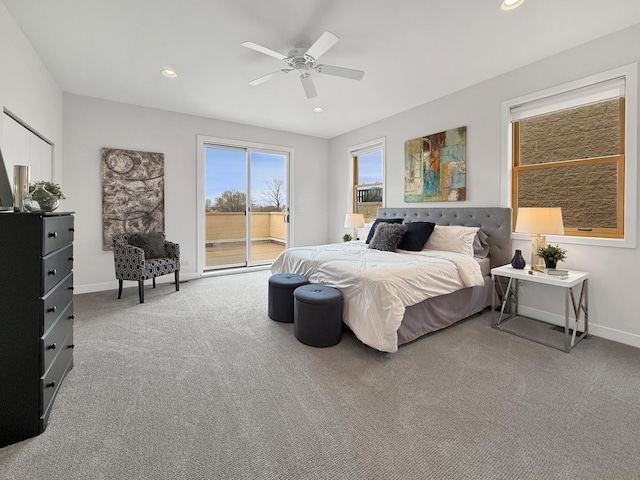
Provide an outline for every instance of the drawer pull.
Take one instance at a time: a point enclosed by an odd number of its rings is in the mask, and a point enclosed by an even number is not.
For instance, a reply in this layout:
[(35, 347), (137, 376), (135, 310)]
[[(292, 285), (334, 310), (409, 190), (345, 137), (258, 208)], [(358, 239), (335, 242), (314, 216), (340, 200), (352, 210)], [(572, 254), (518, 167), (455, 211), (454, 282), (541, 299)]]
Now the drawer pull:
[(49, 232), (48, 236), (50, 237), (48, 238), (57, 238), (58, 236), (58, 232), (56, 231), (52, 232)]
[(56, 275), (57, 273), (57, 269), (53, 268), (55, 269), (49, 271), (48, 274), (51, 275)]
[(54, 380), (49, 383), (45, 384), (45, 387), (48, 388), (55, 387), (56, 383), (55, 384), (55, 380)]
[(68, 319), (72, 319), (71, 320), (75, 319), (75, 314), (74, 316), (73, 314), (69, 316)]
[(71, 345), (68, 345), (69, 350), (70, 349), (74, 349), (75, 345), (73, 344), (69, 344)]
[(71, 232), (75, 232), (75, 230), (72, 226), (71, 228), (69, 228), (70, 233)]
[(45, 348), (48, 350), (55, 350), (57, 348), (57, 344), (55, 342)]
[(74, 257), (69, 257), (69, 261), (73, 262), (74, 261)]
[(55, 305), (53, 306), (47, 310), (49, 311), (47, 312), (55, 313), (57, 309), (57, 306)]
[(69, 290), (74, 290), (74, 288), (72, 285), (70, 288), (69, 286)]

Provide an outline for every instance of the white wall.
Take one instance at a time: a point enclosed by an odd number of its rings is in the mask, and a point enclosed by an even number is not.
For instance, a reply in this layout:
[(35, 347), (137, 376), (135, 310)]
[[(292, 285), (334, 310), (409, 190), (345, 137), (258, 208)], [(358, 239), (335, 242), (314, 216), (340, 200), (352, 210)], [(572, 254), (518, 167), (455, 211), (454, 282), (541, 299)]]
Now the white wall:
[(167, 238), (180, 244), (182, 258), (190, 263), (181, 269), (181, 277), (192, 278), (196, 276), (197, 226), (196, 169), (197, 149), (196, 138), (198, 134), (294, 148), (292, 167), (293, 202), (292, 217), (292, 239), (296, 246), (323, 243), (328, 240), (327, 228), (328, 222), (328, 141), (323, 139), (131, 105), (69, 94), (64, 94), (64, 130), (65, 152), (64, 164), (65, 192), (64, 210), (76, 211), (74, 281), (76, 293), (116, 288), (112, 252), (102, 250), (101, 147), (107, 147), (159, 152), (164, 153), (165, 167), (165, 227)]
[[(11, 112), (30, 127), (54, 143), (54, 155), (52, 180), (64, 186), (62, 176), (62, 92), (9, 13), (0, 1), (0, 56), (2, 63), (0, 78), (0, 105)], [(11, 132), (5, 132), (3, 127), (4, 121), (0, 121), (0, 148), (11, 141)], [(5, 161), (10, 164), (28, 164), (30, 159), (12, 158), (10, 147), (5, 155)], [(13, 181), (13, 171), (8, 171), (9, 181)], [(45, 180), (48, 178), (33, 178), (37, 180)], [(28, 145), (25, 151), (30, 151)]]
[[(386, 206), (431, 206), (431, 203), (405, 204), (403, 200), (403, 149), (405, 140), (460, 126), (467, 125), (467, 201), (454, 204), (435, 204), (439, 206), (500, 206), (502, 178), (501, 165), (501, 105), (504, 101), (635, 62), (640, 61), (640, 24), (541, 61), (333, 139), (330, 143), (331, 176), (330, 191), (330, 232), (333, 239), (339, 238), (344, 231), (341, 223), (347, 208), (349, 174), (348, 147), (383, 136), (387, 138), (386, 159)], [(640, 269), (640, 255), (637, 249), (587, 246), (566, 244), (569, 259), (561, 266), (590, 272), (589, 289), (590, 333), (640, 347), (640, 324), (638, 318), (636, 297), (638, 293), (636, 274)], [(561, 292), (536, 289), (527, 284), (521, 303), (531, 313), (540, 314), (542, 318), (557, 321), (563, 313)], [(513, 241), (513, 248), (521, 248), (526, 255), (530, 250), (528, 241)]]

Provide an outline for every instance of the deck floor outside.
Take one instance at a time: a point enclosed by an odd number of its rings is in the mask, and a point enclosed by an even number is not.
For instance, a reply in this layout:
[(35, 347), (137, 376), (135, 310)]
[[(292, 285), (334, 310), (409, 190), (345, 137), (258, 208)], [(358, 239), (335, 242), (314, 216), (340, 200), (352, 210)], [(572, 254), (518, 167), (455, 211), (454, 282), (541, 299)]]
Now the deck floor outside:
[[(205, 268), (214, 268), (226, 265), (244, 264), (246, 260), (246, 248), (244, 243), (238, 242), (232, 243), (222, 243), (206, 247)], [(284, 244), (277, 242), (253, 241), (251, 245), (252, 258), (252, 262), (261, 262), (275, 260), (279, 254), (283, 252), (286, 248)]]

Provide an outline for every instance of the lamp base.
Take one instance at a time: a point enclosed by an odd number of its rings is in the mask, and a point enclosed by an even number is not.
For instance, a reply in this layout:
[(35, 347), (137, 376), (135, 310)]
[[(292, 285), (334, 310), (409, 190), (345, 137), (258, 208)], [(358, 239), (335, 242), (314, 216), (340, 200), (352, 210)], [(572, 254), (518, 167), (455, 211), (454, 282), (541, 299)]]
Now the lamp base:
[(531, 268), (536, 271), (544, 272), (546, 267), (545, 264), (544, 259), (537, 254), (538, 249), (546, 247), (546, 237), (540, 234), (536, 234), (531, 237)]
[(358, 233), (357, 228), (354, 227), (353, 230), (352, 236), (352, 240), (358, 240)]

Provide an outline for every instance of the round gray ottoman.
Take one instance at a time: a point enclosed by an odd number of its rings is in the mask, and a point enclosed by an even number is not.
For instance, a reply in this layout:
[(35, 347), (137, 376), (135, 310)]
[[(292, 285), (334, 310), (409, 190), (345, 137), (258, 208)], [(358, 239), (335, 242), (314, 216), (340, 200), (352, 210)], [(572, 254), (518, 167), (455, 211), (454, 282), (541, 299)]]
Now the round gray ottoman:
[(297, 288), (310, 282), (305, 276), (294, 274), (286, 273), (272, 275), (269, 279), (268, 304), (268, 314), (270, 318), (276, 321), (287, 323), (294, 323), (294, 302), (293, 291)]
[(316, 347), (327, 347), (335, 345), (340, 342), (342, 335), (342, 320), (343, 300), (341, 292), (337, 288), (315, 284), (309, 284), (297, 288), (294, 292), (294, 333), (297, 339), (304, 344)]

